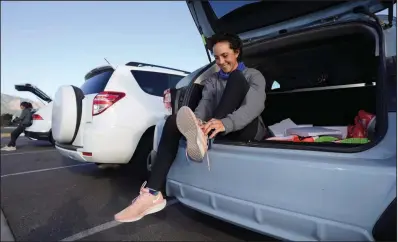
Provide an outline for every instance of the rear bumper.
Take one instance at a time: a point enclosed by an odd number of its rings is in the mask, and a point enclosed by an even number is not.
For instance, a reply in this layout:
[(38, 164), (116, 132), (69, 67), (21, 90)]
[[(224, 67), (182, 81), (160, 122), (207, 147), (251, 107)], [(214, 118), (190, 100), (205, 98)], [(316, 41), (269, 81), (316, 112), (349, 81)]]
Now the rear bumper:
[[(87, 152), (84, 147), (79, 147), (71, 145), (64, 145), (56, 143), (55, 148), (59, 151), (62, 156), (81, 162), (103, 163), (106, 164), (124, 164), (128, 163), (129, 160), (123, 160), (117, 159), (117, 154), (115, 154), (115, 158), (113, 159), (104, 159), (104, 156), (102, 156), (97, 152), (92, 153), (90, 152), (91, 155), (83, 155), (83, 152)], [(109, 150), (104, 150), (107, 152), (112, 152)]]
[[(336, 234), (341, 238), (347, 238), (352, 241), (374, 241), (370, 231), (360, 227), (310, 216), (285, 210), (282, 212), (277, 208), (249, 202), (241, 199), (234, 198), (176, 181), (171, 179), (167, 179), (166, 186), (166, 192), (168, 196), (174, 196), (183, 204), (193, 209), (203, 213), (236, 225), (262, 234), (274, 237), (279, 239), (293, 241), (336, 240)], [(299, 232), (291, 228), (300, 228)], [(271, 221), (265, 218), (273, 218)], [(320, 239), (319, 235), (325, 237)]]
[(83, 154), (82, 152), (78, 152), (77, 150), (79, 147), (68, 145), (63, 145), (56, 143), (55, 146), (55, 148), (59, 151), (62, 156), (78, 161), (83, 162), (92, 162), (89, 157), (83, 156)]
[[(78, 161), (108, 164), (127, 164), (131, 159), (142, 134), (138, 133), (133, 133), (130, 129), (113, 127), (105, 130), (97, 129), (86, 127), (81, 141), (82, 145), (77, 146), (73, 145), (68, 145), (56, 143), (55, 146), (58, 151), (64, 156)], [(91, 153), (83, 155), (83, 151), (85, 153)]]
[(44, 140), (48, 141), (50, 138), (50, 132), (36, 132), (26, 131), (25, 129), (25, 137), (27, 137), (31, 139), (38, 140)]

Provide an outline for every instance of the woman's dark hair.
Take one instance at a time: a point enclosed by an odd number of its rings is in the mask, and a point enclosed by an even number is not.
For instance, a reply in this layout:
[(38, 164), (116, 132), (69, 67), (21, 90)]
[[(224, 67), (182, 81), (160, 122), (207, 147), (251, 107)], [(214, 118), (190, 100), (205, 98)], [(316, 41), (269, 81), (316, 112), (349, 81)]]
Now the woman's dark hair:
[(24, 101), (20, 103), (20, 106), (23, 106), (25, 108), (29, 108), (29, 104), (31, 107), (31, 104), (27, 102)]
[(28, 102), (28, 108), (34, 109), (33, 108), (32, 103)]
[(241, 39), (240, 39), (238, 35), (234, 34), (226, 33), (217, 33), (210, 37), (209, 42), (209, 48), (212, 50), (215, 44), (219, 43), (220, 42), (229, 42), (230, 46), (230, 48), (236, 52), (239, 51), (239, 55), (237, 59), (239, 61), (243, 60), (242, 59), (243, 54), (242, 47), (243, 44)]

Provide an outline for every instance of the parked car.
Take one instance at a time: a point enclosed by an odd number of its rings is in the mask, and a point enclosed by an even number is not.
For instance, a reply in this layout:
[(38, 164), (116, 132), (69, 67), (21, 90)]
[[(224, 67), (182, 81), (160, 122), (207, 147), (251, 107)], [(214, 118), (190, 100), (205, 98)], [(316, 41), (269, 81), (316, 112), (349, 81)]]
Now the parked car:
[[(243, 41), (243, 60), (247, 66), (256, 68), (265, 75), (267, 97), (262, 117), (266, 125), (270, 126), (290, 117), (297, 125), (332, 126), (346, 126), (354, 123), (354, 119), (360, 110), (375, 114), (377, 119), (374, 136), (366, 144), (346, 144), (331, 142), (298, 142), (265, 140), (261, 141), (241, 142), (215, 138), (209, 147), (208, 153), (211, 170), (208, 170), (206, 158), (200, 163), (189, 161), (186, 156), (186, 142), (182, 138), (177, 156), (168, 174), (166, 192), (168, 196), (174, 196), (184, 205), (212, 216), (260, 233), (285, 240), (299, 241), (354, 240), (360, 241), (387, 240), (396, 240), (397, 227), (396, 216), (397, 143), (396, 94), (396, 20), (390, 15), (386, 17), (375, 17), (374, 13), (386, 8), (392, 8), (394, 1), (317, 1), (307, 4), (297, 1), (284, 2), (252, 1), (186, 1), (199, 31), (206, 43), (215, 31), (237, 33)], [(175, 89), (166, 92), (171, 101), (165, 104), (174, 114), (182, 105), (195, 109), (201, 97), (202, 81), (218, 70), (214, 61), (193, 72), (178, 83)], [(152, 166), (165, 120), (160, 120), (155, 129), (154, 148), (148, 160), (148, 170)]]
[(17, 91), (25, 91), (30, 92), (38, 97), (38, 98), (47, 103), (47, 105), (37, 109), (32, 110), (32, 116), (33, 120), (32, 125), (25, 130), (25, 137), (26, 137), (32, 140), (41, 140), (48, 141), (54, 144), (54, 140), (52, 136), (51, 125), (52, 103), (52, 99), (45, 93), (37, 87), (31, 84), (28, 83), (24, 84), (18, 84), (14, 86)]
[(156, 123), (164, 117), (167, 112), (163, 107), (163, 94), (165, 89), (173, 87), (184, 77), (190, 73), (188, 72), (168, 67), (136, 62), (130, 62), (115, 68), (108, 66), (94, 69), (86, 75), (85, 82), (80, 88), (68, 85), (60, 87), (57, 91), (53, 102), (52, 121), (53, 136), (56, 141), (55, 148), (64, 156), (81, 162), (93, 162), (99, 164), (128, 164), (134, 155), (138, 157), (144, 157), (143, 163), (145, 167), (145, 160), (152, 148), (153, 134)]

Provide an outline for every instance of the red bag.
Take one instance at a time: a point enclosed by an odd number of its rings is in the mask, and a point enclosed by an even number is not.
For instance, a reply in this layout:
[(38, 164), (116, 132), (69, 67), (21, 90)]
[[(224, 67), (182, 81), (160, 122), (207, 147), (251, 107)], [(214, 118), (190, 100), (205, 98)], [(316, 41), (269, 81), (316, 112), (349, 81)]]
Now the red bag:
[(365, 128), (364, 128), (360, 119), (359, 116), (356, 116), (355, 119), (355, 124), (347, 127), (347, 138), (367, 138), (367, 133)]
[(375, 124), (374, 124), (376, 117), (376, 116), (363, 110), (361, 110), (358, 112), (358, 116), (361, 123), (363, 127), (367, 130), (373, 128)]

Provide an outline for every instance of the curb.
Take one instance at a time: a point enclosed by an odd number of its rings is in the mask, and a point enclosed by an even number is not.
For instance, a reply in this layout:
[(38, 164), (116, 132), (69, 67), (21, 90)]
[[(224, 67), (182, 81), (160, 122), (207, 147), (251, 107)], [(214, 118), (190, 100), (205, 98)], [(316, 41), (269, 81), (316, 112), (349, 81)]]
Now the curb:
[(15, 239), (13, 235), (5, 217), (2, 208), (1, 211), (1, 241), (15, 241)]

